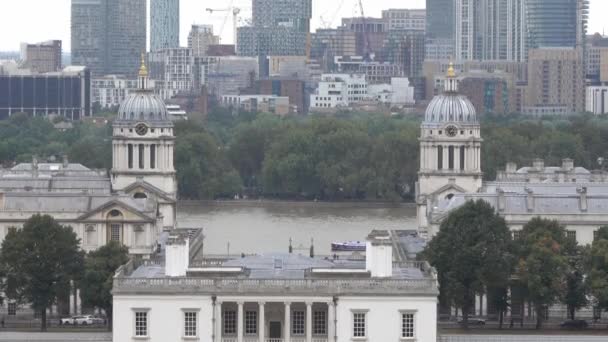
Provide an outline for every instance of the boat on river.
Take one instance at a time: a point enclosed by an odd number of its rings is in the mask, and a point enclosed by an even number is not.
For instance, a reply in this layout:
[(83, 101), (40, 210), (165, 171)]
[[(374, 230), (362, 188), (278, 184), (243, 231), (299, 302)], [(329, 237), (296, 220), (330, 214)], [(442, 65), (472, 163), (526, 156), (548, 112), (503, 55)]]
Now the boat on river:
[(365, 242), (355, 241), (348, 241), (344, 242), (332, 242), (331, 244), (331, 248), (332, 252), (345, 251), (363, 251), (363, 253), (366, 249), (366, 244)]

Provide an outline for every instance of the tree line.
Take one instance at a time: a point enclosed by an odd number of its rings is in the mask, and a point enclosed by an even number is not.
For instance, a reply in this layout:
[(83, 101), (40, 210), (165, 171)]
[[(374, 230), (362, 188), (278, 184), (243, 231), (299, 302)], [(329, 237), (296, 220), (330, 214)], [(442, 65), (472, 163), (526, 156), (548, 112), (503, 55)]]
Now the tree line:
[(70, 227), (59, 224), (53, 217), (46, 215), (34, 215), (24, 223), (23, 228), (11, 228), (2, 243), (0, 251), (0, 291), (5, 298), (0, 297), (0, 301), (10, 301), (20, 305), (29, 305), (41, 318), (41, 331), (47, 331), (47, 312), (53, 305), (57, 305), (60, 314), (65, 315), (69, 314), (69, 298), (75, 289), (80, 289), (80, 295), (83, 307), (104, 310), (108, 323), (108, 329), (112, 329), (112, 298), (111, 291), (114, 272), (128, 261), (128, 249), (116, 242), (112, 242), (86, 254), (80, 247), (80, 241)]
[(534, 218), (524, 225), (522, 230), (512, 236), (505, 220), (496, 213), (491, 205), (481, 199), (476, 202), (470, 201), (450, 214), (440, 225), (440, 230), (422, 254), (437, 270), (440, 287), (440, 304), (445, 307), (457, 307), (462, 313), (464, 326), (468, 327), (468, 319), (475, 306), (476, 295), (487, 295), (489, 304), (497, 310), (501, 329), (505, 313), (510, 309), (512, 316), (519, 315), (523, 320), (523, 306), (526, 301), (533, 307), (537, 320), (536, 327), (540, 329), (548, 306), (560, 303), (566, 306), (569, 319), (575, 319), (576, 311), (589, 305), (603, 311), (608, 311), (608, 227), (601, 227), (596, 234), (596, 238), (591, 246), (579, 246), (575, 239), (568, 236), (565, 228), (556, 221)]
[[(175, 163), (179, 185), (179, 196), (183, 199), (209, 199), (232, 198), (236, 195), (284, 199), (408, 201), (413, 199), (418, 170), (420, 121), (418, 117), (346, 113), (333, 116), (281, 117), (262, 113), (258, 114), (243, 112), (236, 115), (218, 108), (209, 114), (204, 121), (177, 122), (175, 128), (176, 140)], [(543, 157), (548, 165), (560, 165), (563, 158), (573, 158), (577, 165), (592, 169), (600, 167), (597, 163), (598, 157), (605, 157), (608, 149), (608, 122), (607, 118), (581, 115), (569, 118), (532, 119), (518, 116), (500, 117), (486, 116), (482, 118), (482, 166), (486, 180), (493, 180), (498, 172), (510, 160), (520, 165), (530, 165), (534, 158)], [(31, 118), (25, 115), (15, 115), (0, 123), (0, 160), (6, 167), (18, 162), (28, 162), (35, 154), (40, 160), (57, 159), (66, 154), (70, 160), (92, 168), (111, 168), (111, 117), (107, 124), (93, 123), (89, 121), (74, 123), (74, 128), (64, 131), (55, 130), (52, 123), (42, 118)]]

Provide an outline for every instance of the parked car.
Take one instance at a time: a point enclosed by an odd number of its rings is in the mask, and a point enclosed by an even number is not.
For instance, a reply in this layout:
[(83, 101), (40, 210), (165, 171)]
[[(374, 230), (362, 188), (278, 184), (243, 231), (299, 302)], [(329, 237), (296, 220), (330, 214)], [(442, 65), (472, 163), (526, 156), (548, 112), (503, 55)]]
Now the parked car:
[(95, 324), (95, 320), (96, 321), (93, 315), (85, 315), (81, 316), (76, 316), (74, 319), (74, 324), (77, 325), (91, 325)]
[(59, 324), (62, 325), (73, 325), (75, 321), (75, 317), (64, 317), (66, 318), (61, 318)]
[(565, 320), (567, 321), (563, 321), (560, 325), (560, 327), (564, 328), (577, 329), (583, 329), (588, 327), (588, 325), (587, 321), (583, 320)]
[[(471, 325), (485, 325), (486, 321), (485, 319), (477, 317), (469, 317), (468, 320), (468, 324)], [(463, 324), (463, 319), (461, 316), (458, 320), (459, 325), (460, 324)]]

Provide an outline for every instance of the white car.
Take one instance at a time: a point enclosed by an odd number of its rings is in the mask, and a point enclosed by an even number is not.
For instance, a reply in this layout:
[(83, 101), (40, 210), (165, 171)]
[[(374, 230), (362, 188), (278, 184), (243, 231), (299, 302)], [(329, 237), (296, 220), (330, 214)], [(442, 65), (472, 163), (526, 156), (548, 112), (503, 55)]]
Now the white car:
[(75, 317), (65, 317), (60, 319), (60, 325), (73, 325), (75, 321)]
[(74, 324), (77, 325), (92, 325), (96, 323), (97, 321), (97, 319), (92, 315), (85, 315), (81, 316), (75, 316), (74, 319)]

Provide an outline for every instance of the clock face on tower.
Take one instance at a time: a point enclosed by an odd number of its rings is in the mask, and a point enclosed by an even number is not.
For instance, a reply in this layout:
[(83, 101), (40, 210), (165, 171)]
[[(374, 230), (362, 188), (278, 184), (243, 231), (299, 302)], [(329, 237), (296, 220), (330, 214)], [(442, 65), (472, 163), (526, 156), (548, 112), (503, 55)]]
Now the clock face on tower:
[(457, 131), (458, 131), (457, 127), (450, 125), (451, 126), (447, 126), (445, 130), (447, 135), (450, 137), (455, 137), (457, 135)]
[(137, 134), (141, 136), (145, 135), (148, 131), (148, 127), (147, 125), (143, 123), (140, 123), (136, 125), (135, 130)]

